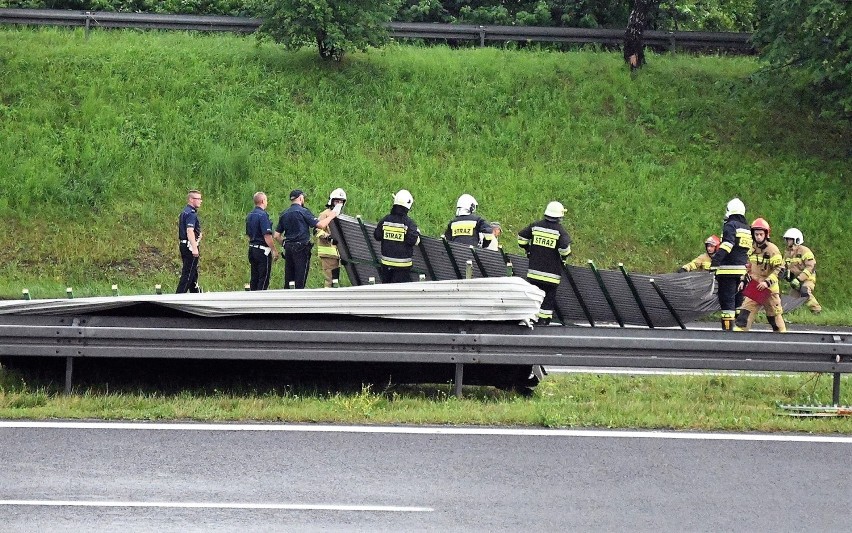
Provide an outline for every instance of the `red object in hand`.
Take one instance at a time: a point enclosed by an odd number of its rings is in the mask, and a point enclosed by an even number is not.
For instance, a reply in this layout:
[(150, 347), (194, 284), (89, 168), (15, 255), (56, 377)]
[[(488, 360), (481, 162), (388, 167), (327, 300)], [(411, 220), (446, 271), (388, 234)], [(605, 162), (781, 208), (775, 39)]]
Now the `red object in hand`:
[(762, 283), (752, 278), (742, 291), (743, 296), (747, 297), (759, 304), (763, 304), (768, 299), (771, 294), (771, 290), (768, 288), (764, 290), (759, 290), (758, 285)]

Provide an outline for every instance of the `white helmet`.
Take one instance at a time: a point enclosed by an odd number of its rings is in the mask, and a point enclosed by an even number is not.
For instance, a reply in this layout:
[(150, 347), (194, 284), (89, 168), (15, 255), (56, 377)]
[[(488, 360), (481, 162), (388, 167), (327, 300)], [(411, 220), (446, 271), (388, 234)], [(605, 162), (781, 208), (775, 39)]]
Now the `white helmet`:
[(393, 205), (397, 205), (411, 209), (413, 202), (413, 197), (409, 191), (405, 189), (403, 189), (394, 194)]
[(727, 203), (726, 210), (725, 219), (732, 215), (745, 215), (746, 209), (744, 203), (738, 198), (734, 198)]
[(327, 203), (327, 207), (333, 207), (333, 200), (338, 199), (343, 200), (344, 205), (347, 199), (345, 190), (341, 188), (337, 188), (331, 192)]
[(544, 216), (554, 218), (562, 218), (566, 211), (564, 207), (560, 202), (556, 201), (552, 201), (548, 203), (544, 212)]
[(470, 194), (463, 194), (457, 199), (456, 211), (456, 215), (462, 215), (471, 214), (475, 211), (478, 206), (476, 199)]
[(802, 232), (796, 228), (790, 228), (784, 233), (783, 238), (786, 239), (794, 239), (794, 244), (799, 245), (803, 244), (804, 240)]

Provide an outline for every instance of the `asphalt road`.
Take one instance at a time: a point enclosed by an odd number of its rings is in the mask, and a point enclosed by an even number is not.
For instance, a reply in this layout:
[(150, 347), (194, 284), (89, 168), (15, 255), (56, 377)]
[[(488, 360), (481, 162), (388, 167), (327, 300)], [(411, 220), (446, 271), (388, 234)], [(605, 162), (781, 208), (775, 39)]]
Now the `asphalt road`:
[(71, 426), (0, 422), (0, 446), (3, 456), (0, 484), (0, 531), (420, 531), (427, 530), (456, 531), (848, 531), (852, 515), (850, 510), (852, 438), (848, 437), (771, 436), (668, 433), (500, 430), (258, 425), (117, 425)]

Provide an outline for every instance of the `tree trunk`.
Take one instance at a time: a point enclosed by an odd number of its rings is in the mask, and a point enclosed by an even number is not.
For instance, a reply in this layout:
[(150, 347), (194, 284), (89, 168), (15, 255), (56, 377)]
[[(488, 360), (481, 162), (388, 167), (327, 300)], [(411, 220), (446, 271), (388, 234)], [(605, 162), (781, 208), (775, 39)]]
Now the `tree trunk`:
[(630, 14), (625, 34), (624, 49), (624, 59), (630, 67), (631, 71), (641, 68), (645, 63), (644, 51), (642, 35), (648, 20), (649, 11), (659, 3), (659, 0), (636, 0)]

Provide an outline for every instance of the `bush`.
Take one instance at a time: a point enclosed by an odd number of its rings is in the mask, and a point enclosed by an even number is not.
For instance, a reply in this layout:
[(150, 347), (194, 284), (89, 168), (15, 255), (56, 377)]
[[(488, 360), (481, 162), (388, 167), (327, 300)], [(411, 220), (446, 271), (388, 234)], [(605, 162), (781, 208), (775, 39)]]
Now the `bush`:
[(259, 30), (259, 37), (267, 36), (291, 49), (296, 49), (315, 43), (322, 58), (340, 61), (346, 52), (356, 50), (365, 51), (368, 47), (381, 45), (389, 38), (386, 25), (399, 8), (399, 0), (361, 0), (357, 2), (342, 0), (274, 0), (270, 2), (260, 0), (257, 5), (257, 15), (265, 20)]
[(847, 0), (761, 0), (761, 13), (763, 20), (754, 38), (760, 47), (760, 57), (772, 67), (771, 75), (777, 78), (788, 73), (787, 79), (778, 79), (779, 83), (787, 84), (791, 80), (801, 79), (800, 87), (811, 91), (818, 101), (823, 116), (852, 118), (852, 33), (852, 18)]

